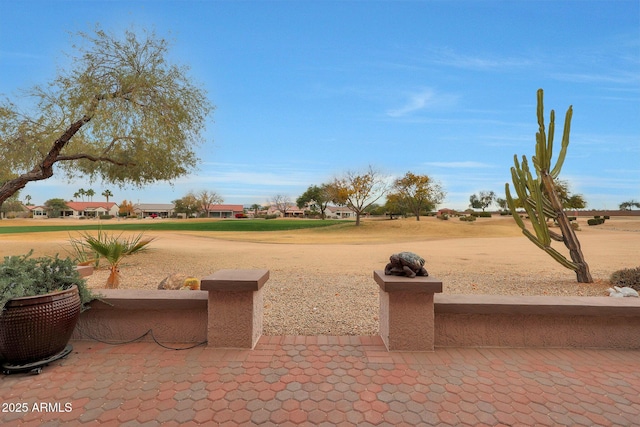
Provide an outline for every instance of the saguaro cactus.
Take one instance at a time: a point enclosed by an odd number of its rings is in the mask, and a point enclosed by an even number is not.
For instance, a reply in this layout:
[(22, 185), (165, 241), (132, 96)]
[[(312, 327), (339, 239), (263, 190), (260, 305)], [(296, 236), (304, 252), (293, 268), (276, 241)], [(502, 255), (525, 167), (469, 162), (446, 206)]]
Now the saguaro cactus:
[[(514, 165), (511, 169), (512, 181), (517, 195), (529, 217), (534, 233), (529, 230), (522, 219), (516, 211), (515, 201), (511, 195), (508, 182), (505, 185), (506, 199), (511, 212), (516, 222), (521, 229), (523, 234), (562, 265), (576, 272), (578, 282), (585, 283), (593, 282), (588, 266), (581, 250), (580, 244), (565, 212), (561, 201), (556, 191), (555, 181), (559, 174), (565, 158), (569, 142), (570, 124), (573, 112), (571, 105), (566, 114), (561, 149), (555, 164), (551, 169), (551, 160), (553, 153), (553, 143), (555, 127), (555, 113), (552, 109), (550, 113), (549, 134), (545, 133), (543, 98), (543, 90), (539, 89), (537, 93), (537, 115), (539, 127), (536, 137), (535, 155), (531, 158), (537, 176), (534, 180), (528, 164), (526, 156), (522, 156), (522, 163), (518, 161), (517, 155), (514, 156)], [(570, 260), (551, 246), (551, 240), (563, 242), (569, 252)], [(549, 230), (547, 220), (554, 220), (559, 226), (561, 234)]]

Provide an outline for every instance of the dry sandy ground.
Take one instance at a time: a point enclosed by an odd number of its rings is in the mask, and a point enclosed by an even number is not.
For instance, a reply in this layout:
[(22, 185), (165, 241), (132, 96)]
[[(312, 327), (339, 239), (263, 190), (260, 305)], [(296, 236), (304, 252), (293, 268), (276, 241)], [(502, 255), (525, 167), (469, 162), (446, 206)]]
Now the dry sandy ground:
[[(372, 278), (372, 270), (384, 268), (390, 254), (401, 251), (412, 251), (424, 256), (429, 274), (442, 280), (445, 294), (565, 295), (607, 296), (608, 278), (614, 270), (640, 266), (640, 218), (616, 217), (597, 227), (586, 226), (586, 219), (579, 219), (582, 230), (577, 234), (595, 283), (577, 284), (574, 272), (563, 267), (526, 239), (511, 218), (480, 219), (474, 223), (464, 223), (457, 220), (442, 221), (429, 217), (418, 222), (413, 219), (390, 221), (367, 221), (359, 228), (349, 225), (338, 228), (259, 233), (219, 232), (153, 232), (146, 235), (156, 237), (148, 252), (130, 257), (121, 267), (122, 287), (155, 289), (163, 278), (175, 272), (201, 278), (223, 268), (265, 268), (271, 271), (265, 294), (265, 334), (330, 335), (373, 334), (377, 332), (378, 287)], [(64, 253), (69, 247), (69, 232), (0, 235), (0, 256), (21, 254), (34, 247), (36, 255)], [(91, 286), (100, 287), (106, 281), (107, 271), (99, 270), (90, 279)], [(19, 225), (16, 221), (2, 221), (1, 225)], [(561, 243), (556, 249), (567, 253)]]

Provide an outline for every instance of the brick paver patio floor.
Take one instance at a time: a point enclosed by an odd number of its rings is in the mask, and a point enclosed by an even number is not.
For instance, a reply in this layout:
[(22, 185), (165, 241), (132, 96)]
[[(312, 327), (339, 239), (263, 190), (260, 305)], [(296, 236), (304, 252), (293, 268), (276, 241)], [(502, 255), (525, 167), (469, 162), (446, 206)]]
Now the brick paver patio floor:
[(226, 350), (198, 347), (182, 351), (169, 350), (150, 342), (114, 346), (88, 341), (74, 341), (74, 351), (65, 359), (54, 362), (39, 375), (17, 374), (0, 377), (0, 425), (55, 426), (59, 425), (100, 424), (124, 426), (189, 425), (409, 425), (517, 425), (536, 426), (578, 425), (631, 426), (640, 424), (640, 351), (541, 349), (461, 349), (439, 348), (433, 353), (387, 353), (379, 337), (284, 336), (280, 337), (262, 337), (254, 351)]

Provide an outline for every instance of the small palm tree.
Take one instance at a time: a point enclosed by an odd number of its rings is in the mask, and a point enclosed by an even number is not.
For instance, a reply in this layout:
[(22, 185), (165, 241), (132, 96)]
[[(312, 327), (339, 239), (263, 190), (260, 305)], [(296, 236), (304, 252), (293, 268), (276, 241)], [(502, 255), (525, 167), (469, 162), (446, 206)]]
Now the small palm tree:
[(92, 236), (87, 233), (84, 235), (86, 243), (98, 256), (105, 259), (110, 265), (110, 274), (107, 280), (105, 288), (112, 289), (118, 288), (120, 281), (119, 265), (126, 256), (146, 250), (148, 244), (152, 242), (155, 238), (149, 238), (143, 239), (143, 233), (133, 236), (128, 239), (120, 239), (122, 233), (117, 236), (109, 236), (104, 234), (100, 231), (97, 236)]
[(106, 198), (106, 202), (108, 203), (109, 202), (109, 198), (113, 196), (113, 194), (109, 189), (105, 190), (100, 194)]
[(257, 217), (258, 215), (258, 211), (263, 208), (258, 204), (254, 204), (249, 208), (252, 209), (254, 212), (254, 216)]

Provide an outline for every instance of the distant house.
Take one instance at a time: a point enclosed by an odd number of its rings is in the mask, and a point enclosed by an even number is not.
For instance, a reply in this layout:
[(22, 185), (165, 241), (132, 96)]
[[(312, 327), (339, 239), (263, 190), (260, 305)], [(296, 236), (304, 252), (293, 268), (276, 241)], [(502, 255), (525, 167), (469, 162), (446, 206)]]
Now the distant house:
[[(59, 217), (68, 218), (78, 218), (82, 217), (97, 218), (103, 215), (108, 215), (117, 216), (119, 208), (117, 204), (112, 202), (74, 202), (70, 201), (66, 202), (67, 208), (59, 212)], [(33, 218), (38, 219), (43, 219), (48, 218), (47, 207), (41, 205), (36, 206), (27, 206)]]
[(83, 217), (87, 217), (96, 218), (105, 215), (117, 216), (119, 208), (117, 204), (113, 202), (73, 202), (66, 202), (68, 209), (64, 210), (61, 216), (66, 217), (72, 217), (76, 218)]
[(460, 216), (460, 214), (458, 211), (451, 209), (447, 208), (443, 208), (439, 210), (438, 210), (436, 214), (438, 217), (443, 215), (454, 216)]
[(10, 202), (3, 205), (0, 214), (0, 218), (24, 218), (30, 216), (30, 209), (22, 203), (16, 203)]
[(305, 213), (304, 209), (301, 209), (296, 206), (295, 206), (286, 211), (286, 217), (293, 217), (300, 218), (304, 217)]
[(266, 215), (275, 215), (279, 217), (285, 217), (289, 218), (296, 217), (304, 217), (304, 210), (299, 208), (295, 205), (287, 205), (285, 214), (275, 205), (269, 206), (266, 212)]
[(36, 206), (32, 205), (30, 206), (26, 206), (29, 211), (31, 212), (31, 216), (34, 218), (39, 219), (44, 219), (48, 217), (46, 207), (45, 207), (41, 205)]
[(173, 216), (175, 208), (175, 204), (150, 204), (146, 203), (144, 204), (137, 204), (133, 206), (133, 211), (138, 217), (145, 218), (149, 217), (154, 218), (158, 217), (163, 218), (168, 218)]
[(244, 209), (242, 205), (217, 204), (213, 206), (213, 204), (209, 206), (208, 212), (209, 218), (233, 218), (237, 215), (244, 214)]
[(356, 217), (356, 213), (351, 209), (346, 207), (327, 206), (325, 213), (327, 218), (336, 219), (347, 219)]
[[(265, 211), (261, 211), (260, 214), (275, 215), (279, 217), (296, 218), (301, 218), (305, 216), (305, 210), (311, 210), (311, 206), (306, 206), (305, 208), (301, 209), (294, 205), (288, 206), (285, 216), (276, 206), (271, 206)], [(356, 214), (353, 210), (347, 207), (343, 207), (327, 206), (325, 210), (325, 217), (328, 219), (344, 219), (355, 218)]]

